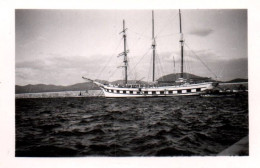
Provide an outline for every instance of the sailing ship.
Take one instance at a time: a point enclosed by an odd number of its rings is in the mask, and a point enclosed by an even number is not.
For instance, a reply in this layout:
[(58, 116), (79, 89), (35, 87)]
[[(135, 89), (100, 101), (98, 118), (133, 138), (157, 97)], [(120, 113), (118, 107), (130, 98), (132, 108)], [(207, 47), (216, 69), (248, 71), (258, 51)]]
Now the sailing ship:
[(153, 63), (153, 74), (152, 79), (154, 84), (148, 85), (128, 84), (127, 74), (128, 62), (127, 55), (129, 51), (126, 48), (126, 33), (125, 22), (123, 19), (123, 28), (122, 32), (124, 41), (124, 51), (118, 56), (123, 56), (124, 70), (125, 79), (124, 80), (124, 85), (103, 84), (95, 80), (90, 79), (86, 77), (81, 77), (95, 84), (100, 87), (103, 92), (105, 97), (109, 97), (113, 98), (120, 97), (163, 97), (174, 96), (195, 95), (199, 95), (215, 88), (219, 84), (214, 82), (208, 82), (192, 83), (188, 81), (184, 77), (183, 67), (184, 61), (183, 57), (184, 43), (181, 20), (181, 12), (179, 9), (180, 32), (180, 39), (179, 41), (181, 45), (181, 68), (180, 77), (173, 83), (166, 86), (161, 86), (155, 83), (155, 59), (156, 43), (154, 33), (154, 13), (152, 10), (152, 39), (153, 59), (152, 57)]

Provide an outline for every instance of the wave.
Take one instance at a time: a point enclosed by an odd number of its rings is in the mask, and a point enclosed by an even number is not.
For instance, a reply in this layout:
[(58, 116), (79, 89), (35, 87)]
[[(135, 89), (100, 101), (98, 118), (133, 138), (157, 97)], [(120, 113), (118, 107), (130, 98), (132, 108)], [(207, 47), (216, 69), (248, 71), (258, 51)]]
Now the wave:
[(16, 138), (16, 156), (195, 156), (214, 155), (233, 143), (239, 140), (248, 134), (248, 97), (213, 99), (201, 98), (190, 96), (191, 97), (148, 98), (116, 99), (94, 98), (74, 98), (16, 99), (16, 114), (15, 118)]

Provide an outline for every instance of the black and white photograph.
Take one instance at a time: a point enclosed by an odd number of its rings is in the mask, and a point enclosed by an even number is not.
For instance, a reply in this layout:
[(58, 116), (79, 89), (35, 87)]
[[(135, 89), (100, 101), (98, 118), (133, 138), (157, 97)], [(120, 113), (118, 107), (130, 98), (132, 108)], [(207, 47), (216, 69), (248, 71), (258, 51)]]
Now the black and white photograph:
[(81, 10), (15, 9), (15, 85), (15, 157), (52, 157), (103, 156), (115, 157), (132, 156), (249, 156), (248, 129), (248, 72), (247, 37), (247, 9), (215, 9), (115, 10)]
[(194, 1), (186, 0), (179, 1), (173, 0), (140, 0), (136, 1), (122, 0), (80, 0), (76, 1), (66, 0), (62, 1), (40, 0), (0, 0), (0, 94), (0, 168), (28, 168), (32, 167), (43, 168), (86, 168), (141, 168), (145, 167), (184, 168), (195, 167), (232, 168), (259, 167), (260, 142), (259, 87), (259, 42), (260, 36), (259, 3), (255, 0), (236, 0), (224, 1), (198, 0)]

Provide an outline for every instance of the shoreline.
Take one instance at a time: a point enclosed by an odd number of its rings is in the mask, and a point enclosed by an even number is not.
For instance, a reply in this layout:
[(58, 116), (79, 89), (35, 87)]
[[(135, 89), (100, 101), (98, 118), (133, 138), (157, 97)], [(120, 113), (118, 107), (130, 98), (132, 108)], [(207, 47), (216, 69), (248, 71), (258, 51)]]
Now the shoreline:
[(88, 90), (87, 92), (85, 91), (68, 91), (54, 92), (50, 92), (32, 93), (23, 93), (15, 94), (15, 98), (17, 99), (18, 98), (56, 98), (73, 97), (102, 97), (103, 94), (101, 90)]

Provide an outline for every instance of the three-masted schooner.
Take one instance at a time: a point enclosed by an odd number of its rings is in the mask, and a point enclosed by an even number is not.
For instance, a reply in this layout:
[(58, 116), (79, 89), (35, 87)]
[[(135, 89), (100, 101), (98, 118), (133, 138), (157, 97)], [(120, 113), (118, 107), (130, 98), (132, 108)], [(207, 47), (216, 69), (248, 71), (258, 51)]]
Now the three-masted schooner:
[[(126, 33), (125, 22), (123, 19), (123, 28), (122, 32), (124, 41), (124, 51), (119, 55), (124, 57), (123, 61), (124, 63), (125, 77), (124, 82), (126, 84), (122, 86), (109, 84), (103, 84), (97, 81), (84, 77), (82, 78), (92, 82), (99, 86), (103, 92), (105, 97), (159, 97), (174, 96), (195, 95), (199, 95), (204, 92), (210, 90), (214, 89), (217, 84), (213, 82), (190, 83), (185, 79), (183, 77), (183, 53), (184, 43), (182, 30), (181, 19), (181, 13), (179, 9), (180, 32), (180, 39), (179, 41), (181, 45), (181, 69), (180, 78), (176, 80), (174, 84), (166, 85), (168, 86), (152, 85), (145, 86), (141, 85), (136, 85), (128, 84), (127, 73), (128, 62), (127, 57), (128, 50), (126, 50)], [(155, 59), (156, 43), (154, 33), (154, 13), (152, 10), (152, 37), (153, 43), (152, 41), (153, 57), (153, 82), (155, 82)]]

